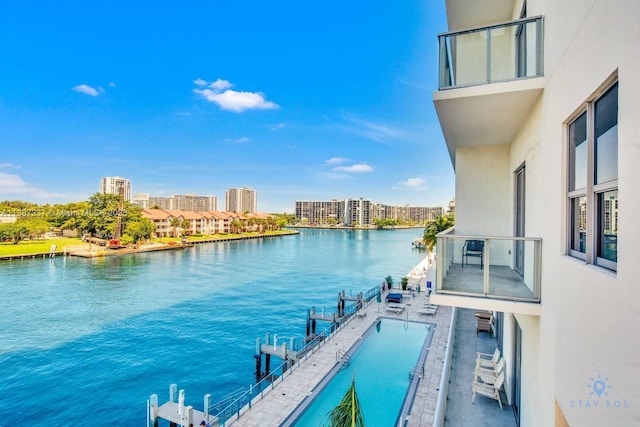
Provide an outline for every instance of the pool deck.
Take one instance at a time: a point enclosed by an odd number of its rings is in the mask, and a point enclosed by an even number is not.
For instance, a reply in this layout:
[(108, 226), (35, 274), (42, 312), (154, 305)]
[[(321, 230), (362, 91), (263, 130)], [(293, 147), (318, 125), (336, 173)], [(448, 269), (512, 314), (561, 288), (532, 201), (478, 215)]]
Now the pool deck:
[[(336, 354), (339, 350), (348, 351), (377, 319), (382, 317), (436, 324), (424, 369), (424, 375), (419, 385), (406, 425), (408, 427), (432, 425), (434, 417), (451, 316), (451, 308), (440, 305), (435, 314), (420, 314), (426, 301), (424, 291), (414, 295), (405, 296), (402, 302), (405, 306), (401, 312), (387, 311), (388, 304), (384, 302), (379, 303), (372, 301), (359, 315), (354, 315), (342, 329), (306, 359), (290, 370), (284, 379), (279, 378), (275, 382), (272, 389), (261, 397), (255, 397), (251, 408), (242, 412), (240, 418), (227, 421), (226, 426), (280, 426), (306, 397), (313, 395), (312, 390), (336, 365)], [(394, 288), (391, 292), (403, 292)]]

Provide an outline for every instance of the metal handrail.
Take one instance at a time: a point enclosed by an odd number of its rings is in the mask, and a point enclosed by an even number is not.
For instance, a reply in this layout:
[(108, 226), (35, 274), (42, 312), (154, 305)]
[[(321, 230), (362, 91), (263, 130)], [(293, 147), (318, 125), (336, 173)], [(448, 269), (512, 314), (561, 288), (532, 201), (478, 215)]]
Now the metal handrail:
[[(275, 388), (278, 380), (282, 381), (299, 366), (299, 363), (305, 360), (326, 342), (347, 325), (353, 318), (358, 309), (358, 303), (353, 303), (345, 307), (343, 316), (336, 322), (327, 327), (323, 330), (310, 341), (301, 347), (295, 355), (301, 355), (285, 361), (275, 368), (272, 372), (281, 372), (279, 376), (274, 374), (269, 378), (265, 378), (261, 380), (239, 396), (228, 405), (207, 421), (211, 424), (216, 423), (221, 426), (225, 426), (227, 421), (235, 415), (238, 419), (244, 411), (251, 409), (254, 399), (260, 399), (264, 397), (264, 393)], [(370, 303), (373, 297), (377, 295), (380, 286), (375, 286), (367, 291), (364, 295), (372, 295), (371, 298), (365, 298), (365, 303)]]
[(488, 26), (472, 28), (464, 30), (440, 33), (436, 36), (440, 37), (447, 36), (464, 34), (482, 31), (489, 29), (495, 29), (515, 25), (525, 24), (537, 21), (543, 19), (543, 15), (538, 15), (538, 16), (523, 18), (515, 20), (505, 21)]

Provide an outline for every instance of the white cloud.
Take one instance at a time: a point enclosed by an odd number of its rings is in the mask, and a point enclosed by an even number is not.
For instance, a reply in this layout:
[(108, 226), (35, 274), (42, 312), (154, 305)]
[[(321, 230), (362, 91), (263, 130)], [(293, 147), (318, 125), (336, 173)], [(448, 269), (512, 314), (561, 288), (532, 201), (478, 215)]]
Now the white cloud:
[(336, 167), (332, 170), (339, 172), (356, 173), (364, 173), (373, 172), (374, 168), (369, 165), (365, 164), (354, 164), (356, 165), (346, 166), (342, 166)]
[(250, 142), (251, 140), (250, 138), (246, 137), (240, 137), (242, 138), (235, 139), (229, 138), (225, 139), (226, 142), (237, 143), (243, 143)]
[(275, 125), (270, 126), (271, 131), (272, 130), (276, 130), (281, 129), (285, 127), (285, 125), (284, 123), (280, 123)]
[(333, 157), (325, 161), (325, 164), (330, 165), (337, 165), (345, 163), (349, 161), (349, 159), (348, 158), (340, 157)]
[[(192, 91), (200, 95), (208, 101), (218, 104), (221, 109), (237, 112), (241, 112), (251, 109), (278, 109), (278, 105), (265, 99), (263, 94), (256, 92), (250, 92), (238, 91), (227, 89), (232, 86), (230, 82), (226, 80), (218, 79), (210, 84), (208, 88), (202, 89), (197, 88)], [(194, 83), (201, 86), (208, 83), (201, 79), (196, 79)]]
[(96, 89), (85, 84), (81, 84), (72, 88), (72, 90), (73, 90), (77, 92), (86, 94), (94, 97), (99, 95), (99, 93)]
[(345, 114), (345, 118), (350, 124), (340, 126), (344, 129), (344, 130), (381, 143), (385, 143), (391, 140), (402, 139), (408, 139), (410, 136), (409, 132), (397, 127), (383, 123), (374, 122), (367, 120), (361, 119), (351, 114)]
[(418, 191), (422, 191), (426, 189), (426, 180), (423, 178), (416, 177), (414, 178), (409, 178), (406, 180), (399, 182), (398, 186), (394, 186), (393, 189), (402, 189)]
[(116, 87), (116, 84), (113, 82), (109, 82), (108, 85), (109, 87), (114, 88)]
[(20, 169), (20, 166), (14, 165), (10, 163), (0, 163), (0, 169)]
[(209, 85), (209, 87), (219, 92), (220, 91), (230, 88), (232, 85), (229, 81), (220, 79), (217, 79), (217, 80)]
[(65, 195), (58, 193), (51, 193), (36, 187), (27, 183), (19, 176), (14, 174), (0, 173), (0, 198), (1, 200), (3, 195), (18, 195), (21, 197), (33, 197), (46, 200), (49, 199), (64, 197)]

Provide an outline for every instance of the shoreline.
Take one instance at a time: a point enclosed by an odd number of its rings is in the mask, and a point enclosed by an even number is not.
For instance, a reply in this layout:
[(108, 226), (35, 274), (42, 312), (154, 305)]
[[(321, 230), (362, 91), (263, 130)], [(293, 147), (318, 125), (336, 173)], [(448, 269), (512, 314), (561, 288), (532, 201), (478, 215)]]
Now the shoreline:
[(184, 249), (199, 244), (211, 243), (229, 241), (258, 239), (294, 235), (299, 234), (299, 231), (292, 230), (288, 230), (281, 233), (268, 234), (223, 236), (208, 239), (194, 240), (189, 240), (183, 243), (177, 242), (159, 243), (155, 243), (117, 249), (108, 249), (103, 246), (95, 244), (83, 243), (66, 246), (61, 250), (33, 253), (0, 255), (0, 261), (7, 260), (17, 260), (43, 258), (54, 258), (57, 256), (75, 256), (85, 258), (92, 258), (110, 256), (130, 255), (131, 254)]

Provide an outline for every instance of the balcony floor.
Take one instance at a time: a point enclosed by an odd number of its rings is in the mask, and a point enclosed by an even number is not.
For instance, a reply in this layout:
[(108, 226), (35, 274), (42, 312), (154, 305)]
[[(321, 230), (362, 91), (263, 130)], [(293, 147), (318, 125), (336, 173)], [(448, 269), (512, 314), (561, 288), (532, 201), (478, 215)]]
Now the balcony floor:
[(507, 404), (507, 400), (503, 388), (501, 394), (504, 409), (501, 411), (497, 401), (480, 395), (476, 396), (474, 403), (471, 402), (472, 395), (471, 391), (475, 364), (476, 352), (493, 353), (497, 345), (495, 339), (490, 337), (485, 333), (475, 334), (475, 321), (474, 310), (468, 309), (458, 309), (453, 354), (453, 363), (451, 373), (447, 407), (444, 426), (505, 427), (515, 427), (516, 425), (512, 407)]
[[(496, 297), (505, 297), (529, 299), (533, 299), (533, 292), (525, 284), (521, 276), (511, 268), (504, 266), (489, 266), (489, 294)], [(445, 293), (448, 291), (479, 295), (484, 296), (483, 284), (484, 270), (480, 269), (479, 264), (469, 264), (462, 268), (461, 264), (452, 264), (449, 268), (446, 278), (444, 278), (441, 292)]]

